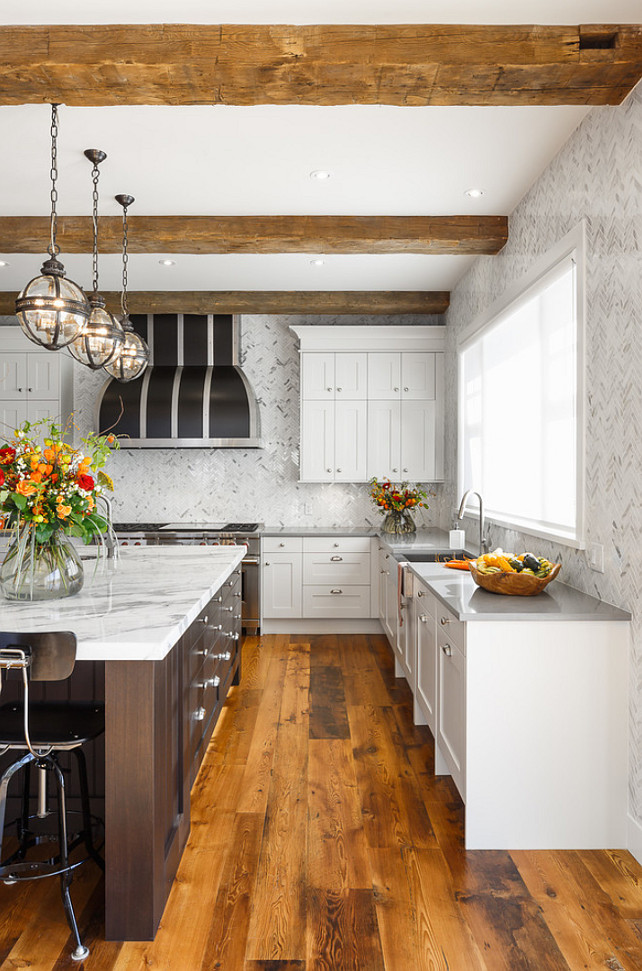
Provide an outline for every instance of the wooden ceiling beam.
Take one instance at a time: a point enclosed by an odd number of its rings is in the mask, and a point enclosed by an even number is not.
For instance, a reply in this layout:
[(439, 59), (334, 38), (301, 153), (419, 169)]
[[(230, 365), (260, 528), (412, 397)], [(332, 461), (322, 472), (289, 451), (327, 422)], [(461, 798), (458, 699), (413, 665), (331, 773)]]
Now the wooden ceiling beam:
[[(130, 313), (212, 313), (337, 315), (358, 314), (376, 315), (425, 314), (442, 314), (448, 309), (450, 294), (446, 291), (425, 292), (421, 291), (227, 291), (140, 291), (127, 294)], [(12, 315), (15, 311), (15, 300), (17, 293), (0, 292), (0, 315)], [(120, 294), (116, 292), (103, 293), (110, 311), (120, 313)]]
[[(129, 253), (170, 253), (193, 254), (250, 253), (396, 254), (461, 255), (497, 254), (508, 238), (508, 221), (506, 216), (463, 216), (129, 216)], [(0, 217), (0, 253), (43, 253), (49, 237), (49, 217), (13, 217)], [(90, 253), (92, 248), (92, 222), (90, 216), (58, 217), (57, 240), (63, 253)], [(122, 245), (122, 221), (120, 217), (101, 217), (99, 227), (100, 250), (104, 253), (120, 253)]]
[(0, 27), (0, 105), (13, 105), (54, 101), (77, 106), (124, 105), (288, 105), (327, 105), (380, 104), (407, 106), (444, 105), (594, 105), (619, 104), (642, 76), (642, 25), (531, 26), (412, 24), (394, 25), (277, 25), (129, 24), (125, 25), (28, 25)]

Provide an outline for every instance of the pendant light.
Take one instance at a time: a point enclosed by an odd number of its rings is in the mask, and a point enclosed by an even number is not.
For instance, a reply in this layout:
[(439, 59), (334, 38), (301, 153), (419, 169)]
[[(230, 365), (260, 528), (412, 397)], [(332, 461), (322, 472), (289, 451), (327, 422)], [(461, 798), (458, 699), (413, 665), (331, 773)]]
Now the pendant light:
[(57, 164), (58, 104), (51, 104), (51, 166), (50, 170), (51, 186), (50, 194), (51, 206), (49, 257), (42, 266), (40, 275), (32, 279), (23, 289), (16, 300), (16, 313), (22, 330), (31, 341), (49, 350), (57, 350), (70, 344), (82, 332), (90, 313), (89, 303), (82, 289), (76, 284), (65, 278), (65, 266), (56, 258), (60, 250), (56, 242), (57, 222)]
[(141, 375), (149, 362), (149, 349), (143, 338), (135, 332), (130, 320), (127, 302), (128, 262), (128, 231), (127, 214), (129, 206), (135, 201), (133, 196), (124, 194), (114, 196), (123, 209), (123, 243), (122, 260), (123, 264), (121, 301), (122, 313), (120, 320), (125, 336), (124, 342), (118, 355), (109, 363), (105, 366), (105, 370), (120, 382), (130, 382)]
[(93, 290), (89, 297), (90, 313), (86, 326), (81, 333), (68, 347), (70, 353), (76, 360), (92, 369), (98, 369), (113, 360), (121, 350), (125, 337), (123, 329), (118, 321), (106, 310), (105, 301), (98, 291), (98, 199), (99, 165), (106, 157), (106, 153), (97, 149), (88, 149), (83, 153), (92, 163), (93, 205)]

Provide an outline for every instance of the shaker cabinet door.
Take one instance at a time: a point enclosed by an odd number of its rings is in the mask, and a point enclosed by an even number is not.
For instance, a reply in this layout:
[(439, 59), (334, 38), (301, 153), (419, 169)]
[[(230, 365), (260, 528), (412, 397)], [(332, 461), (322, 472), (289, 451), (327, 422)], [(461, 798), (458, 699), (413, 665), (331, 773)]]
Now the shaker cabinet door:
[(367, 361), (368, 357), (366, 353), (343, 352), (335, 354), (335, 395), (337, 399), (352, 399), (365, 400), (367, 396)]
[(416, 674), (417, 696), (421, 708), (426, 718), (427, 723), (432, 732), (436, 735), (437, 685), (437, 648), (435, 620), (431, 613), (423, 611), (418, 600), (416, 618)]
[(399, 482), (401, 474), (400, 408), (400, 402), (391, 400), (370, 400), (368, 404), (367, 437), (367, 475), (369, 479), (376, 476), (378, 479), (387, 478)]
[(430, 400), (435, 398), (436, 392), (435, 361), (437, 354), (430, 352), (423, 353), (402, 353), (401, 358), (401, 390), (403, 398), (422, 399)]
[(3, 352), (0, 356), (0, 399), (7, 401), (20, 399), (26, 396), (28, 384), (27, 377), (27, 363), (28, 355), (23, 352)]
[(368, 399), (399, 399), (401, 391), (401, 355), (397, 352), (372, 352), (368, 355)]
[(262, 564), (262, 613), (265, 618), (300, 618), (302, 606), (302, 553), (265, 553)]
[(436, 401), (404, 400), (401, 404), (401, 424), (400, 428), (401, 448), (401, 479), (421, 482), (432, 481), (439, 477), (436, 462)]
[(39, 399), (58, 399), (60, 387), (60, 375), (59, 360), (56, 355), (49, 352), (43, 353), (30, 353), (28, 356), (27, 371), (29, 395)]
[(301, 354), (301, 399), (306, 400), (333, 400), (335, 395), (335, 378), (334, 353), (314, 353), (310, 352)]
[(335, 476), (334, 447), (334, 438), (335, 406), (334, 401), (303, 400), (301, 408), (300, 476), (300, 481), (309, 481), (313, 482), (334, 481)]
[(337, 400), (335, 406), (334, 441), (334, 481), (365, 481), (367, 477), (366, 453), (367, 437), (367, 425), (366, 420), (367, 406), (365, 401), (341, 401)]

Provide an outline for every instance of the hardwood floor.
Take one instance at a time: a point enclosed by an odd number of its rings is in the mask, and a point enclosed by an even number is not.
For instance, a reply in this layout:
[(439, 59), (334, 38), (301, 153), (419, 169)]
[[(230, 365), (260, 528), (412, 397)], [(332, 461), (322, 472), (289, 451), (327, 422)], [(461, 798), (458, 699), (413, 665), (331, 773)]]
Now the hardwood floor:
[[(92, 952), (82, 966), (88, 971), (358, 971), (555, 971), (583, 969), (634, 971), (642, 970), (642, 869), (628, 853), (616, 851), (464, 852), (462, 839), (463, 805), (449, 778), (433, 776), (433, 741), (428, 729), (413, 726), (411, 698), (406, 682), (395, 678), (391, 654), (383, 636), (272, 636), (245, 640), (242, 684), (231, 692), (194, 789), (191, 836), (158, 933), (154, 943), (105, 943), (102, 922), (102, 882), (93, 863), (82, 868), (71, 887), (82, 932)], [(80, 966), (70, 960), (70, 941), (55, 880), (0, 888), (0, 968), (62, 969)]]

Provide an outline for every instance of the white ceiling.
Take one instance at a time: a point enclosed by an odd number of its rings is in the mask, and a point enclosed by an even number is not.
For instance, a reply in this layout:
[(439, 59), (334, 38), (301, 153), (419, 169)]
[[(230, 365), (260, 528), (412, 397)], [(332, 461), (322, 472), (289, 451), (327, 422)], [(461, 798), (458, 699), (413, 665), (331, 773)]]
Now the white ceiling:
[[(88, 214), (91, 200), (90, 165), (81, 153), (90, 146), (108, 152), (101, 174), (101, 213), (116, 214), (115, 192), (128, 192), (136, 197), (133, 214), (324, 214), (389, 215), (509, 214), (590, 109), (578, 107), (455, 108), (207, 106), (165, 107), (60, 108), (60, 214)], [(2, 4), (0, 23), (250, 22), (277, 23), (519, 23), (637, 22), (640, 18), (639, 0), (503, 0), (434, 0), (324, 0), (271, 0), (183, 0), (178, 8), (174, 0), (109, 0), (80, 5), (76, 0)], [(470, 264), (470, 257), (430, 257), (413, 255), (327, 256), (323, 267), (312, 267), (308, 255), (173, 255), (177, 265), (164, 269), (155, 256), (133, 254), (130, 259), (130, 289), (227, 290), (415, 290), (451, 289)], [(0, 187), (0, 215), (40, 215), (48, 213), (49, 108), (43, 105), (0, 108)], [(10, 265), (0, 270), (0, 289), (18, 289), (40, 268), (37, 255), (0, 254)], [(120, 265), (118, 256), (103, 256), (100, 263), (102, 289), (119, 289)], [(88, 284), (90, 259), (62, 254), (70, 277)], [(308, 178), (313, 169), (329, 169), (332, 178), (320, 183)], [(463, 194), (470, 187), (482, 187), (484, 196), (475, 202)]]

